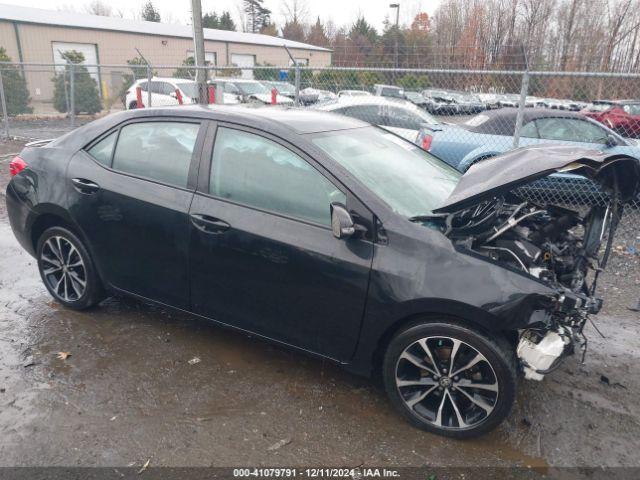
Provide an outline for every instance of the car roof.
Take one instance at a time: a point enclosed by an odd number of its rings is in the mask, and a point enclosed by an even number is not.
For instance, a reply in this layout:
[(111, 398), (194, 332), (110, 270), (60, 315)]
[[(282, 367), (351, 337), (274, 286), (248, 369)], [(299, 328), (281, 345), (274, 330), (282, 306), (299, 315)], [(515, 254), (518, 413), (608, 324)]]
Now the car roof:
[(218, 78), (213, 78), (209, 79), (210, 83), (211, 81), (222, 82), (228, 82), (247, 83), (260, 83), (260, 81), (253, 79), (238, 78), (222, 77), (216, 77)]
[(595, 100), (591, 103), (596, 104), (606, 104), (619, 105), (636, 104), (640, 104), (640, 100), (634, 100), (630, 99), (622, 100), (612, 100), (598, 99), (600, 100)]
[(260, 106), (256, 107), (246, 106), (220, 105), (185, 105), (177, 106), (134, 109), (118, 112), (89, 123), (56, 140), (57, 145), (79, 150), (92, 140), (120, 124), (133, 119), (168, 117), (177, 119), (196, 118), (215, 121), (234, 123), (263, 130), (286, 138), (298, 135), (328, 131), (343, 130), (371, 126), (367, 123), (350, 117), (332, 113), (314, 110), (289, 107), (271, 106)]
[[(190, 82), (195, 83), (195, 81), (191, 79), (186, 78), (188, 79), (173, 77), (159, 77), (155, 76), (151, 78), (151, 81), (163, 81), (172, 83), (181, 82)], [(149, 80), (146, 78), (141, 78), (135, 81), (136, 85), (138, 83), (146, 82)]]
[[(489, 117), (484, 121), (477, 125), (460, 124), (465, 129), (477, 133), (485, 133), (497, 135), (514, 135), (518, 109), (516, 108), (500, 108), (502, 109), (486, 111), (473, 118), (477, 118), (481, 116)], [(587, 119), (582, 113), (576, 112), (557, 110), (552, 110), (544, 108), (528, 108), (522, 112), (522, 121), (523, 125), (533, 120), (552, 117), (557, 118), (574, 118), (583, 120)]]

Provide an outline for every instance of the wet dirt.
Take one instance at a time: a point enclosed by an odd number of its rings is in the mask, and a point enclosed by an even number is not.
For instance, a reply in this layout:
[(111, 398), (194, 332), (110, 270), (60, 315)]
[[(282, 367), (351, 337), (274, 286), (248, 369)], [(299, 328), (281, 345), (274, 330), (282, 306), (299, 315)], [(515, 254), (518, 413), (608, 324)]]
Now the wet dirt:
[[(445, 439), (412, 428), (394, 412), (377, 383), (351, 375), (333, 365), (215, 326), (207, 322), (120, 298), (110, 299), (91, 311), (74, 312), (52, 302), (39, 278), (34, 260), (18, 246), (7, 222), (4, 199), (8, 163), (0, 158), (0, 367), (0, 465), (124, 466), (134, 463), (141, 466), (148, 458), (154, 466), (203, 466), (260, 465), (529, 466), (543, 471), (549, 466), (638, 466), (637, 439), (640, 435), (640, 355), (639, 314), (601, 315), (595, 320), (607, 338), (602, 340), (589, 325), (590, 351), (583, 366), (575, 356), (542, 383), (521, 382), (517, 404), (507, 422), (482, 439), (464, 442)], [(18, 146), (4, 144), (0, 155)], [(72, 354), (65, 360), (57, 358), (59, 351)]]

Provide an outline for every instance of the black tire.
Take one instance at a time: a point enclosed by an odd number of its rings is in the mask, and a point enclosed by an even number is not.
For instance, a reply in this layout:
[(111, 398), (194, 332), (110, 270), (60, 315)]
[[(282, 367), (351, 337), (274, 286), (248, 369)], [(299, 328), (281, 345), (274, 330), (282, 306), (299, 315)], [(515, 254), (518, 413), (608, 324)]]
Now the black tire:
[[(492, 338), (447, 318), (415, 323), (397, 333), (390, 342), (384, 356), (382, 373), (385, 389), (394, 407), (414, 426), (439, 435), (461, 439), (476, 437), (490, 431), (503, 421), (509, 413), (514, 402), (516, 392), (517, 374), (515, 355), (509, 343), (502, 337)], [(442, 357), (441, 351), (453, 352), (454, 339), (459, 342), (454, 359), (455, 371), (470, 363), (479, 352), (483, 358), (476, 365), (464, 370), (458, 375), (449, 377), (448, 374), (457, 373), (442, 367), (451, 360)], [(435, 369), (440, 376), (424, 371), (407, 358), (414, 359), (414, 351), (417, 356), (425, 352), (420, 360), (422, 364)], [(432, 364), (422, 343), (425, 339), (434, 359)], [(430, 383), (412, 385), (418, 381)], [(496, 391), (484, 390), (488, 386)], [(479, 384), (482, 388), (470, 387)]]
[(138, 107), (137, 101), (131, 101), (129, 105), (129, 109), (137, 109)]
[[(36, 252), (40, 275), (47, 289), (54, 299), (68, 308), (79, 310), (86, 309), (96, 305), (105, 298), (105, 292), (90, 255), (80, 239), (71, 231), (62, 227), (51, 227), (44, 231), (38, 240)], [(55, 253), (56, 247), (60, 252), (60, 256)], [(56, 265), (62, 265), (59, 269)]]

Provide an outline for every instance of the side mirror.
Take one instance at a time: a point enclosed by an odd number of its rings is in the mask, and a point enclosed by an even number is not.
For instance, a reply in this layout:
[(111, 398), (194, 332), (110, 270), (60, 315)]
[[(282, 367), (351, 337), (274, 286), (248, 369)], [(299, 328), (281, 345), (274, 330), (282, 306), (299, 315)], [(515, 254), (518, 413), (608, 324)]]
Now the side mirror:
[(350, 215), (345, 206), (339, 203), (332, 203), (330, 206), (332, 231), (334, 236), (339, 239), (345, 239), (351, 237), (355, 232), (355, 228), (354, 223)]
[(606, 147), (611, 148), (619, 145), (619, 141), (618, 140), (614, 135), (610, 134), (608, 134), (606, 138), (606, 142), (605, 143)]
[(175, 99), (177, 99), (177, 94), (174, 92), (172, 92), (168, 95), (171, 97)]

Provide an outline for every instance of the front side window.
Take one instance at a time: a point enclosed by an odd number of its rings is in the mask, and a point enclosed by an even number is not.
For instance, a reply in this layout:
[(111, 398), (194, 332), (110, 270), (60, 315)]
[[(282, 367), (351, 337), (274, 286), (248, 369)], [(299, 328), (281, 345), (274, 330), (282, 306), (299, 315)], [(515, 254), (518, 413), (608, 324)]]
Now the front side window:
[(102, 164), (106, 166), (111, 166), (111, 159), (114, 146), (117, 136), (117, 132), (113, 132), (106, 137), (95, 144), (90, 148), (87, 151), (95, 160)]
[(185, 188), (187, 184), (188, 173), (199, 128), (199, 124), (195, 123), (169, 122), (145, 122), (126, 125), (121, 129), (114, 155), (112, 168), (124, 172), (180, 187)]
[(261, 136), (233, 129), (221, 127), (217, 132), (213, 154), (209, 190), (212, 195), (238, 203), (324, 225), (330, 225), (330, 203), (335, 202), (346, 203), (346, 196), (327, 179), (302, 158), (281, 145)]
[(365, 127), (331, 132), (325, 132), (311, 135), (311, 141), (335, 161), (346, 169), (398, 214), (408, 217), (431, 214), (433, 210), (442, 205), (454, 189), (462, 174), (440, 160), (410, 142), (404, 140), (391, 133), (385, 132), (375, 127)]
[(539, 138), (538, 132), (534, 121), (531, 121), (522, 126), (520, 133), (520, 136), (526, 138)]
[(379, 111), (379, 107), (375, 105), (361, 105), (359, 106), (350, 106), (332, 110), (335, 112), (370, 123), (380, 125), (385, 123), (383, 118)]

